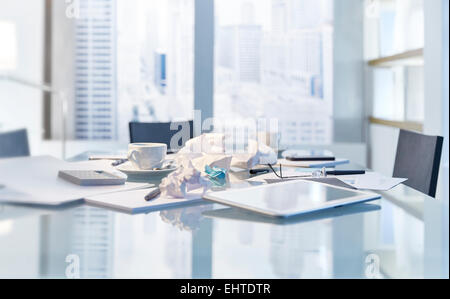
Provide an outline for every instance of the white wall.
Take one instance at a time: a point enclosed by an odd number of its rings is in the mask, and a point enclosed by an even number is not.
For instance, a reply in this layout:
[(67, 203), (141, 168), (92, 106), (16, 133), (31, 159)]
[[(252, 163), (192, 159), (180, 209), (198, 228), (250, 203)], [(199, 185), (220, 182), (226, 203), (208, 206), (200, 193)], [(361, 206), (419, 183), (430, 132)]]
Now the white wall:
[(334, 85), (333, 89), (334, 93), (334, 142), (355, 142), (357, 143), (365, 141), (365, 125), (364, 116), (365, 112), (364, 93), (364, 34), (363, 30), (364, 14), (364, 0), (335, 0), (334, 9)]
[[(426, 248), (431, 248), (426, 254), (434, 259), (436, 264), (442, 267), (442, 275), (448, 277), (449, 273), (448, 255), (449, 243), (449, 188), (448, 181), (449, 177), (448, 158), (448, 137), (449, 124), (448, 120), (449, 98), (449, 6), (449, 0), (429, 0), (424, 1), (425, 21), (425, 97), (426, 104), (425, 109), (425, 133), (444, 136), (445, 142), (442, 159), (441, 169), (436, 198), (444, 202), (444, 207), (441, 214), (436, 213), (432, 213), (431, 216), (434, 221), (442, 221), (443, 225), (436, 230), (432, 223), (425, 228), (430, 231), (426, 240)], [(438, 253), (433, 249), (437, 246), (442, 247), (443, 256), (437, 256)]]
[[(11, 73), (22, 78), (38, 82), (42, 82), (43, 76), (43, 30), (44, 0), (0, 0), (0, 20), (14, 22), (16, 25), (18, 47), (18, 65), (16, 71)], [(37, 147), (42, 136), (43, 130), (42, 107), (42, 93), (38, 91), (13, 83), (0, 81), (0, 130), (4, 131), (6, 130), (26, 127), (29, 132), (30, 145), (32, 151)]]
[(449, 19), (449, 0), (443, 0), (443, 34), (442, 32), (443, 40), (443, 83), (444, 81), (443, 88), (443, 128), (444, 130), (443, 135), (445, 139), (444, 145), (444, 149), (443, 162), (446, 168), (448, 174), (449, 160), (449, 82)]
[(448, 0), (429, 0), (424, 2), (425, 22), (425, 46), (424, 50), (425, 66), (425, 113), (424, 130), (426, 134), (444, 136), (445, 142), (443, 151), (440, 178), (437, 194), (447, 194), (443, 197), (448, 201), (448, 181), (443, 181), (442, 178), (448, 177), (448, 165), (449, 161), (448, 138), (449, 123), (448, 120), (449, 98), (449, 47), (449, 28), (448, 13), (449, 5)]
[[(448, 81), (444, 82), (444, 60), (449, 58), (444, 58), (444, 41), (443, 12), (442, 14), (443, 4), (447, 1), (437, 0), (428, 0), (424, 2), (425, 26), (425, 39), (424, 54), (425, 64), (424, 68), (425, 72), (425, 113), (424, 130), (426, 134), (443, 135), (443, 121), (444, 95), (444, 89), (446, 85), (448, 89)], [(448, 34), (446, 38), (448, 39)]]
[(371, 124), (370, 127), (370, 163), (369, 167), (378, 172), (388, 176), (392, 176), (395, 161), (398, 139), (399, 133), (399, 129), (379, 125)]

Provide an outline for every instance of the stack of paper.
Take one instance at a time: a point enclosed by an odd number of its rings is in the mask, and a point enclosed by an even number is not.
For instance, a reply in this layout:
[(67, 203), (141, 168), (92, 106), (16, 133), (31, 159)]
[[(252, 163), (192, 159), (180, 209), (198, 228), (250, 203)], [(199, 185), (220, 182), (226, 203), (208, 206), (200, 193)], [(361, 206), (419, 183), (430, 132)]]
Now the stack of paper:
[(89, 187), (76, 185), (66, 181), (58, 177), (59, 170), (99, 170), (112, 171), (111, 161), (90, 161), (74, 163), (67, 162), (48, 156), (41, 156), (0, 160), (0, 184), (5, 186), (0, 193), (0, 201), (8, 202), (49, 205), (58, 205), (74, 201), (81, 200), (88, 196), (153, 187), (154, 186), (146, 183), (126, 183), (125, 185), (113, 186), (93, 186)]

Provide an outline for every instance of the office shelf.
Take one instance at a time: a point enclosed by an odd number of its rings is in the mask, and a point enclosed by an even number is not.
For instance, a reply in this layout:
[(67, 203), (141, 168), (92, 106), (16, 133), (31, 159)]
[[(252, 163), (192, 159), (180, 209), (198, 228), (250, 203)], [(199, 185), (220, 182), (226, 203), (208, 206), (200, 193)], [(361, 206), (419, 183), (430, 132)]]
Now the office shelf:
[(388, 68), (398, 66), (423, 66), (424, 62), (423, 56), (424, 52), (423, 48), (408, 51), (390, 56), (382, 57), (368, 61), (368, 65), (372, 67)]
[(369, 122), (372, 124), (376, 124), (390, 127), (419, 132), (423, 132), (423, 123), (418, 122), (406, 121), (397, 121), (384, 119), (373, 117), (369, 117)]

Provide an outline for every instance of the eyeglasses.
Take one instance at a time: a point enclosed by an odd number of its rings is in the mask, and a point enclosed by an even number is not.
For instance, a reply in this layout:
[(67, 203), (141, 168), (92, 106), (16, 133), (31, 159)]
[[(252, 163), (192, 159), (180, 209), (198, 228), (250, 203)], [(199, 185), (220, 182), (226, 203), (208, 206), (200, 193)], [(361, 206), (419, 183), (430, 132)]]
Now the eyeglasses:
[(316, 178), (327, 177), (327, 172), (326, 168), (322, 168), (321, 170), (317, 170), (311, 173), (303, 174), (304, 175), (290, 176), (283, 176), (282, 167), (281, 163), (279, 166), (279, 175), (272, 165), (268, 164), (269, 168), (273, 171), (276, 176), (281, 179), (285, 179), (304, 178)]

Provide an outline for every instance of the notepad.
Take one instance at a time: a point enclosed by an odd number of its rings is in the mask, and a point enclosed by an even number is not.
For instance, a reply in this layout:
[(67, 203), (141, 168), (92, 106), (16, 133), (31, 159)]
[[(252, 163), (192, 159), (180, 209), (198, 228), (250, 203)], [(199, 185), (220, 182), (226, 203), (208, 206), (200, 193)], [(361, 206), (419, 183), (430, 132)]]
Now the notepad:
[(195, 204), (203, 202), (201, 196), (201, 192), (195, 193), (191, 193), (185, 198), (168, 198), (160, 197), (148, 202), (143, 198), (150, 192), (156, 188), (151, 189), (128, 191), (89, 197), (85, 198), (85, 202), (90, 205), (107, 208), (131, 214), (145, 213), (162, 210), (163, 209), (174, 208), (191, 204)]

